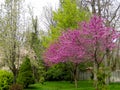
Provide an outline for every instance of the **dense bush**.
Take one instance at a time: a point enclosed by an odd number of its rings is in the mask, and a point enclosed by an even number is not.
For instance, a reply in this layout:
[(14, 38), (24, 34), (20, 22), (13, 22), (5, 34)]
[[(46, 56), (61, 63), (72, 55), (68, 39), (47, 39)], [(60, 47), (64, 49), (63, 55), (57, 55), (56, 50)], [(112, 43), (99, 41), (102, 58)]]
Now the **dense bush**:
[(10, 85), (13, 83), (13, 74), (10, 72), (4, 70), (0, 70), (0, 90), (8, 90)]
[(58, 81), (65, 80), (71, 80), (71, 74), (69, 68), (68, 70), (69, 66), (63, 63), (58, 63), (60, 64), (53, 65), (52, 67), (48, 68), (47, 72), (46, 73), (46, 78), (45, 79), (49, 81), (57, 81), (60, 80)]
[(32, 75), (32, 70), (31, 66), (30, 59), (26, 56), (24, 59), (22, 64), (21, 65), (18, 76), (17, 81), (17, 83), (21, 84), (21, 86), (22, 84), (24, 88), (27, 88), (29, 84), (33, 84), (34, 82), (33, 73)]
[[(69, 81), (73, 81), (73, 79), (74, 79), (72, 75), (71, 68), (72, 67), (71, 63), (61, 63), (54, 65), (48, 68), (46, 74), (45, 80), (50, 81), (59, 81), (64, 80)], [(80, 63), (79, 66), (79, 71), (84, 71), (87, 69), (85, 68), (92, 67), (93, 66), (91, 62), (88, 62), (84, 63)]]
[(44, 77), (40, 77), (39, 81), (42, 85), (44, 83), (45, 79)]
[(13, 84), (11, 85), (9, 90), (23, 90), (23, 86), (19, 84)]

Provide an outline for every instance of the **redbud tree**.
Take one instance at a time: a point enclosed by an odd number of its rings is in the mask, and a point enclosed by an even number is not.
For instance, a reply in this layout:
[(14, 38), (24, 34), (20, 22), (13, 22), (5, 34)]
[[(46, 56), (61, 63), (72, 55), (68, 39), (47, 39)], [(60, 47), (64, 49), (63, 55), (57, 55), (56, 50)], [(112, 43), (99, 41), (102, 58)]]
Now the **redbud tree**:
[(76, 30), (68, 30), (67, 32), (63, 32), (63, 33), (56, 42), (51, 44), (50, 46), (46, 51), (44, 55), (46, 64), (53, 65), (51, 64), (56, 64), (60, 62), (71, 62), (73, 65), (74, 71), (74, 75), (75, 85), (77, 88), (77, 70), (79, 63), (84, 62), (88, 60), (94, 61), (96, 63), (97, 69), (98, 71), (101, 62), (103, 61), (106, 54), (106, 50), (107, 50), (111, 51), (115, 46), (115, 41), (117, 40), (119, 33), (112, 28), (108, 27), (107, 28), (104, 24), (104, 19), (101, 18), (97, 16), (93, 16), (89, 22), (86, 22), (80, 23), (80, 29)]

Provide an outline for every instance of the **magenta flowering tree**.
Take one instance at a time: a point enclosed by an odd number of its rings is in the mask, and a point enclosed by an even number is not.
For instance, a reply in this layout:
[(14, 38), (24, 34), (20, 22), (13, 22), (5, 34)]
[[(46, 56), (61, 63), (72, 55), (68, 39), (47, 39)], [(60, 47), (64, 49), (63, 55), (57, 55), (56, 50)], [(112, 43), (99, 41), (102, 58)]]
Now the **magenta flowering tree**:
[(85, 38), (88, 39), (89, 43), (85, 45), (87, 45), (87, 52), (89, 53), (89, 57), (90, 55), (92, 59), (91, 60), (95, 61), (98, 66), (99, 66), (99, 65), (103, 60), (108, 50), (111, 51), (115, 46), (115, 41), (118, 39), (119, 33), (112, 28), (108, 27), (105, 26), (104, 23), (103, 19), (97, 16), (94, 16), (89, 22), (89, 23), (84, 22), (83, 24), (82, 22), (82, 30), (84, 33)]
[(54, 43), (55, 44), (51, 44), (51, 45), (47, 50), (45, 53), (45, 62), (48, 64), (53, 64), (61, 62), (71, 62), (73, 67), (72, 70), (71, 70), (75, 81), (75, 85), (77, 88), (77, 74), (78, 64), (85, 61), (86, 60), (85, 57), (86, 57), (85, 53), (86, 51), (84, 50), (86, 50), (84, 46), (84, 44), (86, 41), (81, 38), (83, 34), (78, 30), (73, 30), (75, 31), (70, 30), (66, 32), (62, 34), (63, 35), (59, 37), (59, 41)]
[(50, 62), (54, 63), (65, 62), (69, 61), (77, 64), (81, 62), (83, 62), (83, 60), (85, 53), (84, 45), (82, 44), (86, 41), (82, 40), (83, 39), (79, 36), (81, 36), (81, 32), (78, 30), (76, 30), (72, 31), (70, 30), (65, 33), (63, 33), (63, 35), (59, 37), (59, 41), (58, 42), (53, 44), (48, 48), (46, 54), (45, 52), (46, 58), (46, 62)]
[(104, 25), (104, 23), (103, 19), (97, 16), (93, 16), (89, 22), (85, 22), (81, 23), (80, 27), (81, 27), (80, 29), (76, 30), (69, 30), (66, 32), (65, 32), (60, 36), (58, 41), (50, 45), (50, 46), (45, 53), (45, 61), (47, 64), (51, 64), (51, 65), (56, 63), (63, 62), (71, 62), (73, 64), (74, 72), (73, 70), (74, 74), (75, 85), (77, 88), (77, 70), (79, 63), (84, 62), (88, 60), (94, 61), (95, 62), (97, 71), (99, 70), (99, 67), (102, 62), (103, 61), (106, 54), (108, 50), (111, 51), (115, 46), (115, 42), (117, 39), (119, 34), (118, 33), (118, 32), (111, 28)]
[[(108, 63), (108, 62), (107, 58), (104, 57), (107, 57), (108, 53), (111, 53), (112, 49), (114, 49), (116, 45), (115, 41), (117, 40), (119, 36), (119, 32), (115, 31), (114, 29), (110, 27), (106, 27), (104, 24), (104, 19), (101, 18), (97, 16), (94, 16), (89, 22), (89, 23), (84, 22), (83, 24), (82, 22), (82, 30), (84, 33), (85, 38), (88, 39), (89, 43), (90, 44), (86, 44), (87, 46), (86, 50), (87, 52), (85, 53), (89, 54), (90, 58), (89, 56), (90, 60), (94, 61), (94, 71), (95, 75), (94, 73), (95, 76), (93, 77), (97, 78), (95, 80), (95, 85), (97, 90), (99, 90), (99, 89), (98, 85), (101, 83), (102, 84), (100, 85), (105, 84), (105, 80), (108, 76), (107, 73), (105, 75), (105, 71), (102, 73), (100, 68), (101, 62), (104, 66), (105, 67), (106, 67), (104, 62)], [(103, 83), (100, 82), (99, 80), (100, 77), (102, 77), (103, 81)], [(103, 77), (99, 75), (97, 74), (100, 74), (100, 72), (102, 76), (103, 75)], [(104, 88), (101, 86), (100, 86), (100, 88)], [(105, 76), (104, 78), (104, 74)]]

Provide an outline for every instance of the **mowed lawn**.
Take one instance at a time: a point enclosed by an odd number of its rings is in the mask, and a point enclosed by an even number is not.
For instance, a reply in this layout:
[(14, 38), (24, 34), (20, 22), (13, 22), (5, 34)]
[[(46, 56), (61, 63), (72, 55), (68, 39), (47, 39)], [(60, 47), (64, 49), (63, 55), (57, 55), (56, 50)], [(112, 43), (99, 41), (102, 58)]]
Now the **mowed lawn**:
[[(24, 89), (26, 90), (95, 90), (93, 86), (93, 85), (92, 81), (79, 81), (78, 84), (78, 88), (76, 89), (74, 86), (74, 84), (72, 84), (68, 81), (52, 81), (50, 82), (45, 82), (43, 85), (39, 83), (37, 84), (30, 85), (28, 89)], [(120, 83), (111, 83), (109, 86), (110, 90), (120, 90)]]

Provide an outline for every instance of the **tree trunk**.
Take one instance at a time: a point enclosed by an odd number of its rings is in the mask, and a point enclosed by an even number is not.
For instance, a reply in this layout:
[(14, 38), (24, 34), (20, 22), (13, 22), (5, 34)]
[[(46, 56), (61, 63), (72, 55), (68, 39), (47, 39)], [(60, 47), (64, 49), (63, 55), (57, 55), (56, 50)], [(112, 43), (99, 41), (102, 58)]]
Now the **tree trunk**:
[(13, 83), (15, 84), (16, 83), (17, 75), (17, 70), (15, 69), (12, 70), (13, 74)]
[(14, 74), (13, 81), (14, 85), (16, 82), (17, 76), (18, 75)]
[(105, 73), (107, 76), (105, 79), (105, 83), (107, 86), (110, 82), (109, 75), (109, 71), (110, 63), (109, 65), (110, 59), (110, 54), (108, 50), (106, 57), (104, 61), (105, 69)]
[(97, 78), (97, 74), (96, 76), (97, 68), (95, 61), (94, 64), (94, 69), (93, 67), (94, 71), (94, 79), (96, 82)]
[(78, 66), (79, 65), (75, 64), (74, 72), (74, 76), (75, 88), (79, 87), (78, 86), (78, 81), (77, 83), (78, 77)]
[(97, 82), (96, 84), (97, 80), (97, 65), (95, 61), (94, 62), (94, 69), (93, 67), (94, 71), (94, 79), (95, 83), (94, 81), (94, 86), (97, 87)]
[(15, 65), (16, 64), (12, 63), (12, 68), (10, 68), (13, 74), (13, 83), (16, 83), (17, 76), (18, 72), (18, 70)]
[(77, 83), (77, 79), (76, 75), (74, 79), (75, 81), (75, 88), (79, 87), (78, 86)]

